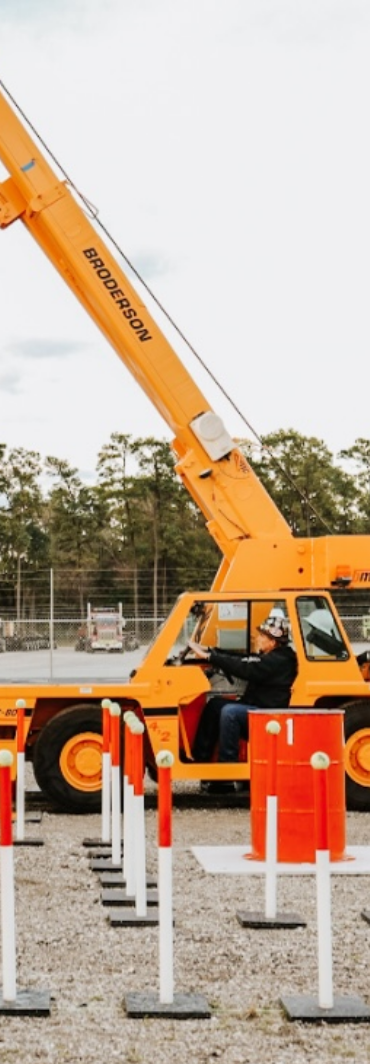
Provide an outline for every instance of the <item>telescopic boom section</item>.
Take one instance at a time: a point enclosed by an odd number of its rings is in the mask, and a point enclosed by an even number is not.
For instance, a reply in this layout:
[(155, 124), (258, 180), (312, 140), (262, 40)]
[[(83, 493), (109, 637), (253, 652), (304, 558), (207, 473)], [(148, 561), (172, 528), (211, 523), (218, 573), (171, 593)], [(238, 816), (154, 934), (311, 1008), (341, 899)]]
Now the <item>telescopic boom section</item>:
[(146, 307), (70, 191), (66, 182), (60, 181), (3, 95), (0, 92), (0, 157), (10, 176), (0, 187), (0, 229), (20, 219), (106, 337), (174, 433), (173, 446), (178, 458), (177, 471), (206, 518), (210, 530), (225, 557), (231, 560), (240, 541), (246, 538), (283, 540), (292, 536), (289, 527), (252, 470), (244, 455), (237, 447), (149, 313)]

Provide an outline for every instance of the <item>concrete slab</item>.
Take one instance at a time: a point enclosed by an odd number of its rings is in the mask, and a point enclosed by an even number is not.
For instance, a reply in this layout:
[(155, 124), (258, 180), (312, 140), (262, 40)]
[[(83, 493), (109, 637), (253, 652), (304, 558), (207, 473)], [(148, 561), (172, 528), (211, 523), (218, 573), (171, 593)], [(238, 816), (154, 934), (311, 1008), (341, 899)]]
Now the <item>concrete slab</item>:
[[(265, 862), (251, 859), (251, 846), (197, 846), (190, 849), (192, 853), (205, 872), (213, 874), (246, 875), (265, 875)], [(370, 874), (370, 846), (347, 846), (347, 861), (330, 862), (330, 872), (334, 874), (351, 875)], [(278, 875), (300, 875), (315, 874), (316, 867), (314, 863), (301, 863), (297, 864), (283, 863), (278, 863), (277, 868)]]

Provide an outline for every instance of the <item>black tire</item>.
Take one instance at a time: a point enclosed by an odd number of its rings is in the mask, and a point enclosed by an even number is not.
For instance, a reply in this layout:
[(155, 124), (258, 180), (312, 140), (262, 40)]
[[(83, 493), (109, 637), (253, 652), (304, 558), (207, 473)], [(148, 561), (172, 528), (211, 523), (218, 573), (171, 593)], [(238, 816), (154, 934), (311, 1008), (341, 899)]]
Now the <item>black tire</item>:
[(349, 703), (341, 707), (345, 713), (344, 721), (345, 743), (346, 793), (346, 802), (348, 810), (370, 811), (370, 767), (368, 771), (366, 765), (370, 763), (370, 698), (369, 700)]
[[(101, 779), (100, 760), (102, 724), (100, 707), (93, 705), (79, 705), (61, 711), (46, 724), (40, 733), (34, 747), (33, 766), (36, 780), (41, 790), (58, 810), (70, 813), (95, 813), (101, 810)], [(78, 773), (73, 755), (78, 752), (79, 737), (82, 746), (86, 748), (90, 746), (96, 766), (95, 775)], [(67, 753), (70, 748), (71, 772), (68, 767), (69, 763)], [(97, 736), (96, 745), (93, 737)]]

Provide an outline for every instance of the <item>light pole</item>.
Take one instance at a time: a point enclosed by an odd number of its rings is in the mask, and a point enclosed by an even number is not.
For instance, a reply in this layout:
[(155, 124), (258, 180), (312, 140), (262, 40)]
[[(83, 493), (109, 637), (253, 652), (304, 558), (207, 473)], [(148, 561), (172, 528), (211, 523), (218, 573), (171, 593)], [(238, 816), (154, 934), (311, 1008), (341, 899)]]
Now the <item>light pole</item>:
[(23, 553), (17, 553), (17, 573), (16, 596), (16, 612), (17, 622), (19, 623), (21, 619), (21, 582), (22, 568), (21, 564), (26, 555)]

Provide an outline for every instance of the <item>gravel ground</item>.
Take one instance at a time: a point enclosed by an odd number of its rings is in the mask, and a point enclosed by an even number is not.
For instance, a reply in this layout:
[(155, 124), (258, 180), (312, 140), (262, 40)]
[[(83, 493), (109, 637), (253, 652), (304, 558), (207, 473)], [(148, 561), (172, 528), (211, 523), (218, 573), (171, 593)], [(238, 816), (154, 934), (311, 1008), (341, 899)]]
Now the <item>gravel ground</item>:
[[(113, 928), (102, 903), (100, 877), (90, 869), (84, 839), (100, 835), (100, 816), (66, 816), (43, 811), (41, 824), (27, 824), (26, 838), (42, 837), (43, 847), (15, 847), (17, 970), (17, 988), (49, 989), (52, 998), (49, 1017), (0, 1017), (0, 1059), (6, 1062), (67, 1064), (99, 1064), (117, 1059), (126, 1064), (169, 1064), (186, 1059), (203, 1064), (216, 1060), (226, 1064), (251, 1064), (259, 1058), (266, 1064), (294, 1064), (352, 1060), (364, 1064), (370, 1061), (370, 1024), (308, 1024), (287, 1021), (279, 1003), (280, 994), (317, 994), (317, 959), (315, 877), (281, 877), (278, 883), (278, 908), (298, 911), (307, 921), (307, 927), (293, 930), (246, 930), (235, 919), (238, 908), (264, 910), (264, 878), (205, 874), (191, 852), (192, 845), (242, 845), (250, 843), (249, 811), (242, 806), (227, 809), (173, 808), (174, 934), (174, 992), (203, 994), (211, 1008), (210, 1020), (128, 1019), (123, 1001), (128, 992), (158, 991), (158, 927)], [(358, 995), (370, 1006), (369, 957), (370, 928), (360, 916), (370, 894), (367, 876), (334, 876), (331, 881), (333, 924), (333, 973), (335, 994)], [(370, 826), (368, 815), (348, 814), (348, 844), (365, 845), (369, 842)], [(157, 866), (155, 807), (146, 810), (147, 872), (156, 876)]]

